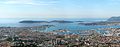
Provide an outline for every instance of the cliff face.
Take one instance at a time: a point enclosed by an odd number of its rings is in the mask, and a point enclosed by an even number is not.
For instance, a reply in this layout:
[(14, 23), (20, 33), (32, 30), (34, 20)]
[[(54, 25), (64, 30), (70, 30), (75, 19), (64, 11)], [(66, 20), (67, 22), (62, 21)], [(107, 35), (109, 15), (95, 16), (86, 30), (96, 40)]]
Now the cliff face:
[(107, 21), (116, 22), (120, 22), (120, 16), (118, 17), (112, 17), (107, 20)]

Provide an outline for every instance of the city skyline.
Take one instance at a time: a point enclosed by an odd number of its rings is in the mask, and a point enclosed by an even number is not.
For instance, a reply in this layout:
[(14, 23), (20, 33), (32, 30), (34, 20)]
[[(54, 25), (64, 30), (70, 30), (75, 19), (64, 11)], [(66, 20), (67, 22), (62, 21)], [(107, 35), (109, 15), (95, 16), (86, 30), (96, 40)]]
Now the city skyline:
[(0, 0), (0, 18), (108, 18), (114, 16), (120, 16), (120, 0)]

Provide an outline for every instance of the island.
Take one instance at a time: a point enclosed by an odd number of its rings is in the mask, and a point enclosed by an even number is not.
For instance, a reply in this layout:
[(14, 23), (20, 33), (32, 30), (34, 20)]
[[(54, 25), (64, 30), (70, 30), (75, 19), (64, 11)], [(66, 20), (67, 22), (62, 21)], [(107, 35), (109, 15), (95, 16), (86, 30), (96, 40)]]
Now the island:
[(102, 22), (97, 22), (85, 23), (80, 23), (78, 24), (85, 25), (120, 25), (120, 22), (110, 22), (104, 21)]
[(20, 23), (50, 23), (47, 21), (38, 21), (28, 20), (24, 20), (19, 22)]
[(78, 24), (85, 25), (120, 25), (120, 16), (118, 17), (112, 17), (108, 19), (105, 21), (94, 22), (86, 23), (80, 23)]
[(83, 21), (74, 21), (77, 22), (85, 22)]
[(120, 22), (120, 16), (118, 17), (112, 17), (107, 20), (107, 21), (114, 22)]
[(73, 21), (69, 21), (61, 20), (54, 20), (50, 22), (61, 23), (73, 23)]

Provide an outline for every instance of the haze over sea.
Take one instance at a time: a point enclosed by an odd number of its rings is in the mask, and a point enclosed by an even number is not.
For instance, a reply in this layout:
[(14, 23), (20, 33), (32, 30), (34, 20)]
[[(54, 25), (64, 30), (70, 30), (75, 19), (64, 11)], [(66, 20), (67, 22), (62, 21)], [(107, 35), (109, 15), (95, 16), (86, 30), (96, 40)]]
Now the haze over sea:
[[(53, 20), (65, 20), (65, 21), (84, 21), (84, 22), (95, 22), (95, 21), (104, 21), (107, 20), (107, 18), (49, 18), (48, 20), (47, 18), (2, 18), (0, 19), (0, 27), (9, 27), (10, 26), (10, 27), (20, 27), (23, 26), (24, 27), (25, 26), (24, 24), (26, 23), (19, 23), (20, 21), (23, 21), (23, 20), (33, 20), (33, 21), (53, 21)], [(27, 23), (27, 24), (38, 24), (38, 23)], [(26, 25), (26, 26), (31, 26), (31, 25)], [(39, 24), (43, 24), (43, 23), (39, 23)], [(23, 25), (19, 25), (19, 24), (23, 24)], [(44, 23), (45, 24), (45, 23)]]
[(61, 20), (74, 21), (79, 21), (90, 22), (103, 21), (107, 20), (107, 18), (102, 18), (104, 19), (100, 18), (101, 19), (97, 18), (92, 19), (88, 18), (79, 19), (81, 18), (76, 19), (78, 18), (74, 19), (72, 19), (68, 18), (70, 19), (66, 18), (59, 18), (45, 19), (40, 19), (42, 18), (38, 19), (36, 19), (32, 18), (34, 19), (28, 18), (30, 19), (22, 18), (17, 19), (15, 18), (1, 18), (0, 21), (0, 27), (28, 27), (35, 26), (48, 25), (55, 25), (55, 27), (52, 27), (48, 28), (45, 30), (43, 31), (50, 31), (62, 29), (66, 29), (71, 31), (84, 30), (88, 30), (102, 28), (116, 28), (120, 27), (120, 26), (101, 26), (103, 25), (89, 26), (81, 25), (77, 24), (80, 22), (70, 23), (19, 23), (20, 21), (25, 20), (31, 20), (44, 21), (48, 21), (57, 20)]

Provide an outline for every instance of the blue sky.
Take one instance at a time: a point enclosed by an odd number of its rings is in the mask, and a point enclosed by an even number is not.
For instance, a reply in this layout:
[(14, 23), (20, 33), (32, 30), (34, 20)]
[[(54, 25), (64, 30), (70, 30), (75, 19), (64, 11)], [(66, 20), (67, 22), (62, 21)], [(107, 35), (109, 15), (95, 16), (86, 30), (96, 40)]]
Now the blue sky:
[(112, 16), (120, 16), (120, 0), (0, 0), (0, 18), (108, 18)]

